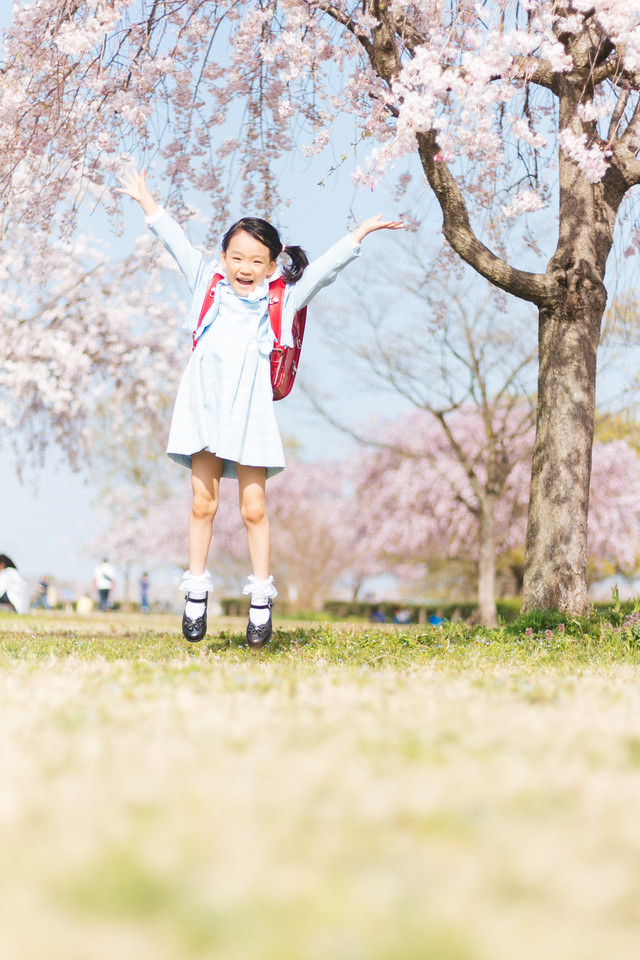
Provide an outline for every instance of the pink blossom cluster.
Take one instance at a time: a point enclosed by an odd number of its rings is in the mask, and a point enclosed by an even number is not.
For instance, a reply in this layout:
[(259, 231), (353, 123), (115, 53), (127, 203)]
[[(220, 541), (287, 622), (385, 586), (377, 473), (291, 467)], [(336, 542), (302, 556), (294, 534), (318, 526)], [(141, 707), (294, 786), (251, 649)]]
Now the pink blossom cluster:
[[(524, 178), (545, 204), (557, 169), (553, 79), (574, 70), (576, 52), (596, 22), (601, 44), (612, 43), (620, 62), (616, 76), (606, 75), (593, 92), (586, 86), (571, 130), (562, 130), (559, 145), (590, 183), (606, 173), (610, 147), (603, 134), (621, 91), (617, 80), (633, 87), (640, 60), (640, 13), (634, 0), (576, 0), (560, 5), (551, 0), (451, 4), (446, 0), (394, 1), (388, 12), (397, 47), (397, 63), (391, 76), (373, 68), (364, 51), (379, 30), (374, 5), (291, 0), (255, 5), (243, 0), (223, 0), (215, 4), (187, 4), (173, 0), (150, 5), (140, 0), (102, 0), (62, 5), (53, 0), (15, 4), (13, 22), (3, 37), (0, 107), (4, 149), (0, 164), (4, 227), (17, 218), (39, 225), (51, 222), (51, 211), (69, 207), (69, 216), (59, 218), (55, 227), (68, 233), (77, 225), (77, 210), (91, 186), (102, 188), (105, 205), (118, 161), (133, 155), (137, 162), (158, 157), (175, 198), (190, 187), (207, 193), (224, 221), (228, 205), (228, 168), (234, 161), (241, 170), (245, 200), (269, 213), (284, 192), (276, 174), (278, 159), (292, 149), (324, 150), (332, 141), (336, 114), (353, 116), (365, 159), (356, 175), (361, 182), (374, 186), (399, 157), (416, 154), (416, 135), (435, 135), (437, 161), (451, 166), (470, 206), (504, 208), (504, 193)], [(505, 207), (509, 219), (532, 210), (522, 199)]]
[(601, 144), (595, 143), (589, 144), (586, 133), (575, 134), (572, 130), (566, 128), (559, 133), (558, 139), (560, 147), (580, 169), (589, 183), (596, 183), (602, 180), (607, 170), (607, 160), (611, 155), (611, 151), (602, 148)]
[(0, 348), (0, 421), (19, 453), (35, 456), (49, 444), (57, 445), (73, 461), (90, 455), (93, 431), (107, 428), (116, 436), (132, 438), (140, 431), (160, 429), (167, 398), (177, 376), (176, 358), (180, 321), (185, 306), (161, 297), (160, 270), (149, 255), (149, 244), (141, 245), (125, 263), (111, 261), (103, 244), (81, 235), (73, 242), (52, 239), (41, 248), (33, 242), (33, 232), (29, 224), (15, 224), (0, 246), (0, 304), (3, 332)]
[(503, 214), (506, 219), (514, 219), (522, 214), (539, 210), (543, 205), (543, 201), (539, 192), (531, 189), (525, 189), (519, 191), (515, 197), (509, 203), (504, 205), (502, 210)]
[(378, 488), (373, 506), (371, 528), (376, 551), (393, 559), (425, 564), (435, 558), (477, 554), (479, 525), (482, 509), (486, 507), (488, 490), (495, 490), (496, 547), (499, 553), (522, 544), (524, 539), (533, 430), (523, 426), (523, 410), (495, 411), (494, 422), (487, 424), (477, 408), (468, 406), (453, 412), (447, 417), (445, 429), (441, 420), (432, 414), (417, 411), (394, 423), (382, 439), (389, 447), (365, 457), (364, 488)]
[(640, 498), (639, 459), (635, 449), (623, 440), (615, 440), (607, 443), (596, 442), (594, 446), (589, 509), (589, 551), (593, 562), (597, 569), (602, 569), (609, 564), (631, 575), (636, 568), (640, 546)]
[[(483, 510), (493, 509), (496, 555), (524, 547), (534, 432), (532, 427), (522, 431), (522, 414), (516, 409), (497, 413), (489, 424), (477, 408), (467, 407), (450, 414), (447, 434), (438, 417), (417, 411), (395, 423), (381, 439), (389, 446), (365, 456), (361, 491), (376, 491), (368, 500), (368, 539), (371, 553), (388, 558), (388, 562), (428, 566), (431, 561), (444, 557), (453, 558), (477, 557)], [(625, 440), (594, 445), (589, 522), (589, 552), (594, 566), (601, 569), (605, 562), (632, 572), (640, 543), (640, 457)]]

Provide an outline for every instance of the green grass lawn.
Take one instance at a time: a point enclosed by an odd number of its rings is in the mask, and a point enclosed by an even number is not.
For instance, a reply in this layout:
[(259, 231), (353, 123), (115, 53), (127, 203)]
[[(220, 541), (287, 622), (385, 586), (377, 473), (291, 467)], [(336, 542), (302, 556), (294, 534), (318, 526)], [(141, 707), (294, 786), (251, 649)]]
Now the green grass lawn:
[(640, 654), (637, 627), (616, 614), (595, 623), (533, 617), (492, 631), (459, 625), (436, 629), (291, 623), (277, 628), (273, 643), (258, 654), (246, 649), (241, 621), (212, 621), (208, 640), (195, 646), (183, 642), (178, 618), (130, 616), (0, 616), (0, 942), (9, 960), (181, 960), (186, 957), (231, 960), (563, 960), (636, 959), (640, 929)]

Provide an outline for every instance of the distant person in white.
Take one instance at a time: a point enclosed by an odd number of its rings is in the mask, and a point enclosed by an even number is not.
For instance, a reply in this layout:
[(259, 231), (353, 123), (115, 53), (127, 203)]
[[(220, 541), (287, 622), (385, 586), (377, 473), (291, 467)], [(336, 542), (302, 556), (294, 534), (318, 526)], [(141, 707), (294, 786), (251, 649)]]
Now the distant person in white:
[(12, 560), (6, 554), (0, 554), (0, 604), (8, 604), (16, 612), (20, 614), (28, 613), (30, 604), (29, 593), (27, 583), (18, 572)]
[(107, 558), (104, 558), (101, 564), (94, 570), (94, 585), (99, 597), (99, 610), (104, 611), (108, 610), (110, 592), (115, 584), (115, 570)]

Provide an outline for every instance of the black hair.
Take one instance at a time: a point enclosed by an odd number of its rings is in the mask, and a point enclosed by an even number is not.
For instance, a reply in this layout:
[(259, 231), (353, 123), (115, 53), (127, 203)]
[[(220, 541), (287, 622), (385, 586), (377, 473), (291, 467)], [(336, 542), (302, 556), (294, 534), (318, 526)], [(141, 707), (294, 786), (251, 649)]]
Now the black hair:
[(304, 250), (298, 246), (289, 246), (283, 247), (278, 232), (274, 226), (267, 221), (260, 218), (246, 217), (238, 221), (229, 228), (223, 238), (222, 247), (225, 254), (232, 238), (239, 232), (245, 232), (268, 248), (271, 260), (275, 261), (282, 252), (289, 258), (290, 264), (282, 268), (282, 275), (286, 283), (291, 284), (297, 282), (301, 277), (309, 261)]
[(8, 556), (4, 554), (0, 554), (0, 566), (7, 568), (15, 568), (15, 564)]

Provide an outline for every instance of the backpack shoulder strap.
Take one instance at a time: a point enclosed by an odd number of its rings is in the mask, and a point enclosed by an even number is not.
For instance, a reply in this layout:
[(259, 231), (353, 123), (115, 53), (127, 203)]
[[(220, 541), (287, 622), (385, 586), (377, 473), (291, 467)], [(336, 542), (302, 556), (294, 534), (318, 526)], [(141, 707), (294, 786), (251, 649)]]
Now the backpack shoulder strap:
[(281, 338), (281, 329), (284, 295), (286, 283), (281, 276), (269, 283), (268, 309), (270, 322), (275, 338), (276, 344), (279, 345)]
[(192, 350), (195, 350), (197, 342), (197, 335), (204, 318), (214, 301), (215, 297), (215, 290), (218, 283), (224, 276), (219, 273), (215, 273), (210, 283), (207, 288), (201, 309), (198, 322), (192, 338)]

